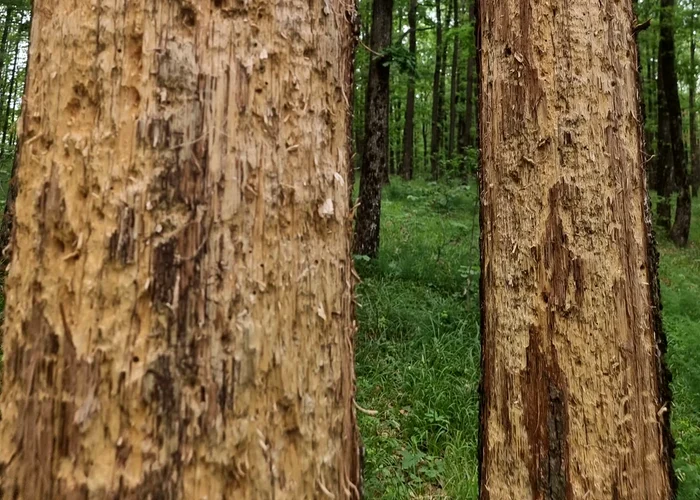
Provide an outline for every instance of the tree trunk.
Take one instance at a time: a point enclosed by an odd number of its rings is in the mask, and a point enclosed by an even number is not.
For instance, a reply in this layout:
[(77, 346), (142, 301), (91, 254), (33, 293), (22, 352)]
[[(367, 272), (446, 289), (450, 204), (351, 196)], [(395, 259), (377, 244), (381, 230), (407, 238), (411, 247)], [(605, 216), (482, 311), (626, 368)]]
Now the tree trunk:
[(659, 75), (660, 85), (664, 87), (664, 96), (668, 110), (668, 121), (672, 154), (673, 184), (678, 191), (675, 216), (670, 235), (675, 244), (679, 246), (686, 246), (689, 237), (691, 213), (691, 199), (687, 171), (687, 160), (683, 140), (682, 116), (678, 88), (675, 58), (674, 29), (673, 22), (674, 0), (660, 0), (660, 14)]
[(442, 35), (441, 12), (441, 0), (436, 0), (436, 54), (435, 67), (433, 77), (432, 102), (431, 133), (430, 149), (431, 171), (431, 176), (433, 180), (438, 180), (440, 173), (440, 158), (441, 130), (440, 95), (440, 89), (442, 65)]
[(354, 250), (356, 254), (376, 257), (379, 250), (381, 204), (381, 193), (389, 158), (389, 101), (390, 69), (384, 52), (391, 44), (393, 0), (374, 0), (372, 7), (372, 23), (370, 35), (370, 47), (372, 51), (369, 67), (365, 113), (365, 141), (361, 171), (359, 201), (355, 231)]
[[(409, 180), (413, 178), (414, 133), (415, 98), (416, 90), (416, 72), (412, 71), (408, 79), (408, 83), (406, 100), (405, 119), (403, 134), (403, 148), (402, 167), (401, 174), (404, 179)], [(417, 0), (410, 0), (408, 17), (409, 27), (409, 52), (415, 65), (417, 62), (416, 56), (417, 46), (416, 30), (417, 28)]]
[(10, 26), (13, 22), (12, 17), (14, 10), (12, 6), (7, 6), (4, 25), (2, 35), (0, 42), (0, 74), (1, 76), (4, 65), (6, 53), (8, 35)]
[[(657, 259), (649, 222), (639, 114), (636, 50), (631, 31), (634, 19), (630, 0), (602, 3), (597, 0), (532, 2), (523, 7), (519, 0), (482, 0), (480, 8), (480, 105), (482, 269), (482, 389), (480, 463), (480, 494), (482, 499), (671, 499), (675, 483), (669, 421), (670, 397), (667, 373), (662, 357), (666, 344), (658, 312)], [(591, 21), (599, 28), (599, 35), (589, 37)]]
[[(448, 45), (444, 40), (444, 33), (443, 31), (442, 53), (441, 57), (440, 88), (438, 103), (439, 103), (439, 128), (440, 132), (439, 137), (440, 138), (439, 149), (441, 158), (446, 159), (446, 155), (448, 138), (448, 134), (445, 133), (449, 124), (446, 118), (445, 112), (446, 98), (447, 61)], [(452, 16), (452, 2), (448, 0), (448, 10), (445, 19), (445, 25), (449, 28), (449, 21)]]
[(657, 154), (655, 165), (655, 183), (658, 195), (657, 210), (657, 221), (660, 226), (669, 230), (671, 226), (671, 207), (670, 200), (673, 189), (674, 160), (670, 127), (669, 109), (666, 97), (666, 91), (663, 79), (662, 71), (665, 71), (664, 65), (661, 61), (662, 44), (665, 36), (661, 34), (659, 44), (659, 63), (657, 67)]
[(428, 167), (428, 150), (429, 152), (428, 141), (427, 124), (422, 120), (422, 125), (423, 151), (423, 165), (425, 171)]
[(455, 31), (453, 42), (452, 65), (450, 97), (449, 137), (448, 146), (448, 158), (452, 159), (454, 153), (456, 128), (457, 122), (457, 89), (459, 81), (458, 77), (459, 75), (459, 38), (456, 31), (459, 27), (459, 5), (458, 0), (453, 0), (453, 27)]
[(148, 3), (114, 3), (105, 11), (87, 2), (35, 1), (27, 98), (22, 114), (22, 135), (12, 261), (7, 286), (4, 390), (0, 399), (0, 497), (24, 499), (187, 499), (358, 498), (359, 460), (353, 405), (352, 265), (346, 180), (349, 164), (347, 100), (353, 75), (346, 60), (351, 57), (350, 4), (329, 0), (326, 11), (284, 0), (253, 5), (217, 0), (205, 8), (160, 0)]
[(649, 124), (656, 121), (653, 97), (653, 83), (652, 60), (651, 51), (647, 49), (647, 59), (646, 70), (647, 76), (646, 81), (642, 83), (643, 87), (642, 89), (647, 103), (644, 109), (645, 137), (645, 146), (646, 156), (645, 160), (646, 166), (648, 185), (649, 189), (656, 189), (655, 169), (656, 157), (654, 146), (655, 139), (653, 127)]
[[(473, 117), (474, 99), (474, 89), (473, 87), (475, 63), (475, 54), (470, 54), (467, 61), (466, 76), (466, 85), (465, 108), (463, 136), (461, 150), (463, 156), (461, 169), (464, 181), (467, 182), (469, 175), (469, 166), (467, 158), (467, 149), (473, 145), (473, 140), (471, 133)], [(469, 13), (470, 23), (474, 24), (475, 20), (475, 16), (476, 0), (473, 0), (469, 8)]]
[(7, 97), (3, 127), (2, 138), (2, 142), (0, 148), (0, 159), (4, 156), (6, 147), (7, 135), (10, 122), (10, 115), (12, 112), (12, 119), (14, 119), (14, 109), (12, 105), (15, 91), (15, 81), (17, 62), (19, 51), (19, 39), (16, 44), (9, 84), (9, 89)]
[(695, 1), (691, 2), (690, 59), (689, 105), (690, 136), (691, 162), (691, 194), (696, 197), (700, 189), (700, 157), (698, 153), (698, 147), (697, 132), (695, 98), (697, 82), (697, 78), (695, 56), (696, 43), (694, 35), (695, 27)]

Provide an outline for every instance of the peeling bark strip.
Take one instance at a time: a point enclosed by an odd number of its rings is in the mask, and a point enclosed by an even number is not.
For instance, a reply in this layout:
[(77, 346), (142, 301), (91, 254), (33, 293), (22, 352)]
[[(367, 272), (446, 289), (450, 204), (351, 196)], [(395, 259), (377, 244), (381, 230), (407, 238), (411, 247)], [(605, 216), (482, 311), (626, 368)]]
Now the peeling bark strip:
[(352, 3), (289, 0), (241, 2), (227, 0), (75, 3), (62, 0), (35, 1), (27, 101), (24, 109), (12, 264), (7, 284), (5, 381), (0, 426), (0, 497), (26, 499), (246, 499), (358, 498), (359, 461), (354, 409), (352, 286), (348, 188), (349, 93), (352, 81)]
[(635, 23), (630, 0), (581, 1), (480, 0), (479, 27), (482, 267), (482, 397), (480, 435), (480, 498), (485, 499), (669, 499), (673, 496), (672, 445), (669, 428), (670, 391), (662, 357), (666, 346), (658, 315), (658, 287), (642, 157), (642, 131), (639, 120), (636, 50), (632, 30)]

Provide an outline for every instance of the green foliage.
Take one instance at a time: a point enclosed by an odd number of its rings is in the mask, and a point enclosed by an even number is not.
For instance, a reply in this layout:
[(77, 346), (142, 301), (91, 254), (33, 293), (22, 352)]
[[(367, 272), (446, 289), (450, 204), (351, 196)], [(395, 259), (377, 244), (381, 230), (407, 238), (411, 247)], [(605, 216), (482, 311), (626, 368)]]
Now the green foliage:
[(393, 44), (384, 51), (383, 55), (386, 59), (385, 60), (384, 65), (390, 65), (400, 72), (411, 75), (415, 75), (416, 71), (416, 58), (407, 48), (400, 44)]

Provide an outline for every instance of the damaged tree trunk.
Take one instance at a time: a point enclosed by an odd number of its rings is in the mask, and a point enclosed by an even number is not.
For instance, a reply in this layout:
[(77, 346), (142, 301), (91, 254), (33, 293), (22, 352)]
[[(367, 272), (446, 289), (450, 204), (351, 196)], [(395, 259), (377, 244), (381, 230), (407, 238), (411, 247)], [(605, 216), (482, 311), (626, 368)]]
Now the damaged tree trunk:
[(347, 174), (349, 163), (347, 100), (351, 83), (351, 4), (330, 0), (326, 10), (291, 1), (239, 3), (219, 0), (205, 6), (186, 2), (113, 3), (96, 10), (90, 2), (36, 0), (32, 27), (29, 80), (21, 127), (22, 136), (11, 267), (7, 283), (4, 391), (0, 399), (0, 497), (26, 499), (185, 499), (358, 498), (359, 462), (354, 412), (352, 281)]
[(536, 2), (481, 0), (480, 8), (480, 82), (482, 277), (482, 391), (480, 461), (480, 494), (482, 499), (670, 499), (675, 486), (669, 421), (670, 395), (664, 362), (665, 342), (658, 312), (657, 256), (654, 245), (646, 193), (638, 99), (637, 53), (632, 32), (634, 17), (630, 0), (602, 3), (597, 0)]

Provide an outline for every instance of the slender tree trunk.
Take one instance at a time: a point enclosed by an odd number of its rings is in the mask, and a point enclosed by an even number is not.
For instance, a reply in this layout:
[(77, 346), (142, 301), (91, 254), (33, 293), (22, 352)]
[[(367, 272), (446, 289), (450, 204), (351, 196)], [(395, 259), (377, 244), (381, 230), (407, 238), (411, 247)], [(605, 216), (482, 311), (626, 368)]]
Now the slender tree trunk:
[(384, 52), (391, 44), (393, 0), (374, 0), (372, 10), (372, 24), (370, 34), (370, 47), (373, 53), (370, 60), (365, 112), (365, 143), (361, 171), (359, 201), (355, 230), (354, 253), (376, 258), (379, 250), (381, 203), (381, 192), (389, 160), (389, 101), (390, 69)]
[(431, 175), (432, 179), (437, 180), (440, 175), (440, 161), (441, 127), (440, 100), (440, 89), (442, 66), (442, 43), (441, 0), (436, 0), (436, 54), (435, 67), (433, 77), (432, 102), (431, 133), (430, 149)]
[(657, 67), (657, 155), (655, 166), (656, 187), (658, 196), (657, 209), (657, 220), (659, 225), (668, 230), (671, 226), (671, 205), (670, 200), (673, 188), (674, 159), (670, 126), (669, 108), (666, 97), (666, 90), (663, 78), (662, 71), (666, 71), (665, 62), (661, 62), (662, 46), (665, 34), (661, 34), (659, 41), (659, 63)]
[(422, 121), (422, 127), (423, 149), (423, 167), (427, 172), (428, 166), (428, 154), (429, 150), (428, 145), (428, 140), (427, 125), (425, 121)]
[[(467, 61), (466, 76), (466, 85), (465, 108), (463, 138), (461, 151), (463, 156), (462, 165), (462, 174), (465, 182), (469, 179), (469, 166), (467, 158), (467, 152), (469, 147), (473, 146), (473, 139), (471, 133), (473, 119), (474, 99), (474, 71), (476, 66), (475, 59), (477, 54), (470, 54)], [(469, 17), (471, 25), (475, 23), (475, 13), (477, 0), (473, 0), (469, 8)]]
[[(403, 146), (402, 169), (401, 174), (404, 179), (409, 180), (413, 178), (414, 138), (414, 125), (416, 86), (416, 75), (414, 70), (409, 76), (408, 83), (406, 101), (404, 130), (403, 131)], [(409, 51), (415, 66), (416, 63), (417, 39), (416, 35), (417, 21), (417, 0), (410, 0), (408, 17), (409, 27)]]
[(2, 142), (0, 148), (0, 158), (4, 157), (7, 141), (6, 143), (9, 126), (11, 121), (10, 117), (12, 114), (12, 120), (14, 120), (14, 109), (12, 105), (13, 104), (15, 89), (15, 81), (17, 62), (19, 51), (19, 39), (16, 44), (9, 84), (9, 91), (7, 97), (3, 127), (2, 138)]
[[(451, 160), (454, 154), (456, 131), (457, 121), (457, 89), (459, 82), (459, 38), (456, 32), (453, 39), (452, 67), (450, 95), (450, 114), (449, 129), (448, 158)], [(453, 27), (455, 31), (459, 28), (459, 0), (453, 0)]]
[[(386, 171), (384, 182), (385, 185), (390, 182), (390, 174), (392, 175), (397, 173), (398, 165), (400, 161), (401, 147), (401, 136), (398, 134), (391, 134), (392, 127), (390, 124), (389, 131), (389, 141), (391, 145), (389, 167)], [(396, 99), (393, 104), (393, 111), (391, 114), (393, 123), (397, 124), (400, 123), (401, 105), (401, 99)]]
[(660, 40), (659, 73), (660, 83), (664, 88), (664, 96), (668, 110), (668, 121), (672, 154), (673, 181), (678, 193), (675, 216), (670, 235), (675, 244), (679, 246), (686, 246), (689, 237), (691, 213), (691, 199), (687, 171), (687, 160), (683, 140), (682, 114), (678, 90), (678, 85), (675, 60), (675, 48), (673, 32), (673, 22), (674, 0), (660, 0)]
[(13, 22), (13, 18), (12, 20), (14, 10), (12, 6), (7, 6), (6, 11), (5, 20), (3, 28), (2, 37), (0, 41), (0, 74), (1, 76), (4, 65), (6, 53), (7, 43), (9, 32), (10, 27)]
[(656, 189), (655, 168), (656, 158), (654, 146), (655, 142), (654, 129), (651, 124), (656, 122), (655, 109), (653, 97), (654, 95), (653, 87), (654, 83), (653, 77), (651, 52), (647, 46), (646, 81), (642, 83), (644, 96), (647, 103), (644, 109), (645, 137), (646, 165), (647, 177), (650, 189)]
[(465, 144), (468, 148), (473, 145), (473, 138), (471, 133), (473, 118), (473, 110), (474, 106), (473, 102), (474, 90), (473, 86), (474, 76), (474, 58), (470, 57), (467, 64), (467, 77), (466, 98), (465, 121)]
[[(445, 133), (449, 124), (445, 113), (446, 103), (446, 88), (447, 72), (448, 68), (447, 63), (448, 45), (444, 40), (444, 31), (443, 36), (441, 62), (441, 66), (439, 92), (439, 97), (438, 101), (439, 105), (439, 128), (440, 132), (439, 137), (440, 138), (439, 149), (441, 158), (446, 159), (446, 153), (448, 144), (448, 133)], [(449, 22), (452, 16), (452, 2), (448, 0), (448, 10), (445, 19), (445, 26), (449, 27)]]
[(114, 3), (106, 11), (86, 2), (35, 0), (31, 42), (29, 80), (23, 118), (12, 262), (7, 287), (4, 390), (0, 398), (0, 497), (23, 499), (249, 499), (358, 498), (359, 460), (353, 406), (352, 266), (346, 176), (349, 165), (347, 101), (353, 73), (349, 69), (352, 4), (329, 0), (326, 9), (309, 9), (287, 0), (251, 5), (222, 0), (201, 9), (167, 1)]
[[(482, 269), (482, 385), (480, 477), (481, 499), (671, 499), (675, 483), (669, 422), (670, 396), (667, 373), (662, 357), (665, 341), (658, 312), (657, 258), (649, 224), (639, 113), (636, 49), (631, 31), (634, 19), (630, 0), (602, 3), (597, 0), (530, 2), (524, 11), (520, 0), (480, 1), (480, 105)], [(597, 37), (588, 32), (592, 21), (600, 29)]]
[(690, 62), (689, 103), (690, 139), (691, 157), (691, 192), (693, 196), (697, 196), (700, 189), (700, 158), (698, 150), (698, 146), (696, 116), (696, 108), (695, 99), (697, 83), (697, 76), (695, 58), (696, 43), (694, 34), (695, 26), (695, 0), (691, 4), (691, 19)]

